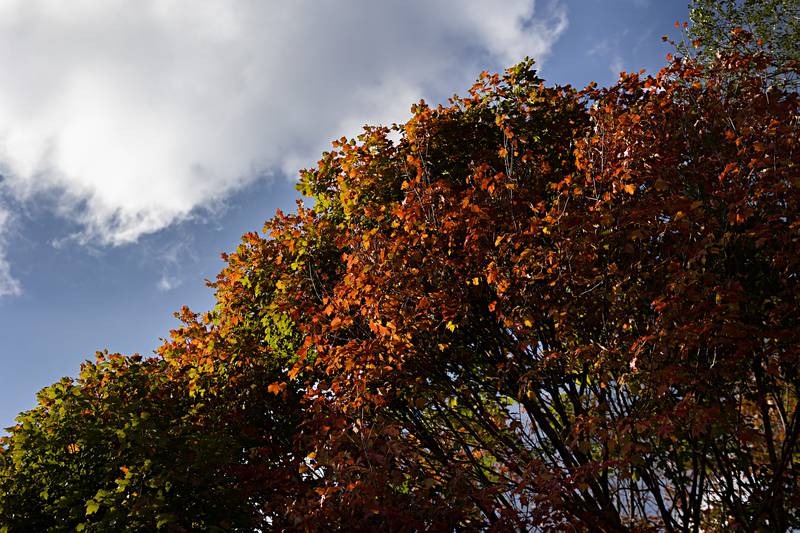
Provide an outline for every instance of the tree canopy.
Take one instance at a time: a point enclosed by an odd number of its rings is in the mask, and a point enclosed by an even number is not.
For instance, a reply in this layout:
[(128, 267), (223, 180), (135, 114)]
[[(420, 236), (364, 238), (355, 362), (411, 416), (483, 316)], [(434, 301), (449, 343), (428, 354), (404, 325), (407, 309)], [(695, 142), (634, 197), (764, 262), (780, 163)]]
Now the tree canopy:
[(800, 143), (797, 93), (764, 82), (770, 58), (733, 49), (709, 64), (679, 56), (654, 77), (627, 73), (609, 89), (546, 86), (527, 60), (501, 74), (483, 74), (467, 94), (439, 107), (416, 103), (407, 124), (366, 128), (358, 140), (339, 139), (314, 168), (302, 172), (299, 190), (312, 201), (292, 214), (277, 213), (260, 233), (247, 233), (213, 284), (217, 305), (207, 313), (180, 312), (183, 322), (153, 359), (101, 354), (75, 380), (65, 379), (39, 393), (39, 406), (21, 415), (0, 449), (0, 530), (299, 530), (306, 529), (471, 530), (781, 530), (800, 526), (800, 408), (800, 312)]

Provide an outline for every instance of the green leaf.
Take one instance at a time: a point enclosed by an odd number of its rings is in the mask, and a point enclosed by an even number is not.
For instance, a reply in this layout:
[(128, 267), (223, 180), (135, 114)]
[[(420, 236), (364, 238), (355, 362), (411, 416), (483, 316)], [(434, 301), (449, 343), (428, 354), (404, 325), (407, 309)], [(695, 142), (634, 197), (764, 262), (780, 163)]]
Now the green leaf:
[(100, 506), (100, 504), (94, 500), (89, 500), (86, 505), (86, 516), (89, 516), (97, 512)]
[(156, 526), (160, 529), (166, 525), (170, 523), (175, 521), (175, 516), (171, 514), (165, 514), (158, 515)]

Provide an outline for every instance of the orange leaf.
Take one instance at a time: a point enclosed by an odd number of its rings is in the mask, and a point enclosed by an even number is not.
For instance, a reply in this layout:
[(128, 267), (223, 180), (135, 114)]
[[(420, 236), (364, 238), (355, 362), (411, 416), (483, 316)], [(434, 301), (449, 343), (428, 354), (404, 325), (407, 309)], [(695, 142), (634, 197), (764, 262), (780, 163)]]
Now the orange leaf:
[(276, 395), (280, 394), (286, 387), (286, 383), (284, 382), (280, 382), (282, 383), (274, 383), (270, 384), (267, 389), (267, 391)]

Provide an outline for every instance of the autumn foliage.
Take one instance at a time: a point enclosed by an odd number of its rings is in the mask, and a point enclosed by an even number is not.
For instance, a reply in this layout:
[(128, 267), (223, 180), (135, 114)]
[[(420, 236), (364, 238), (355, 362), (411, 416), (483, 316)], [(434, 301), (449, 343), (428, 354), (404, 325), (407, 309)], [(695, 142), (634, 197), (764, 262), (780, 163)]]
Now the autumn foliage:
[(142, 360), (104, 354), (81, 373), (40, 393), (40, 407), (22, 415), (0, 454), (0, 525), (36, 524), (36, 529), (135, 530), (457, 530), (780, 530), (800, 526), (800, 409), (800, 200), (798, 95), (763, 83), (769, 58), (730, 53), (709, 67), (678, 57), (654, 77), (627, 73), (610, 89), (546, 87), (528, 60), (499, 75), (484, 74), (467, 95), (439, 108), (418, 103), (406, 125), (366, 128), (358, 140), (339, 139), (312, 170), (303, 171), (299, 187), (311, 205), (270, 219), (261, 234), (247, 234), (214, 283), (218, 305), (203, 315), (182, 310), (183, 327), (174, 331), (156, 358)]

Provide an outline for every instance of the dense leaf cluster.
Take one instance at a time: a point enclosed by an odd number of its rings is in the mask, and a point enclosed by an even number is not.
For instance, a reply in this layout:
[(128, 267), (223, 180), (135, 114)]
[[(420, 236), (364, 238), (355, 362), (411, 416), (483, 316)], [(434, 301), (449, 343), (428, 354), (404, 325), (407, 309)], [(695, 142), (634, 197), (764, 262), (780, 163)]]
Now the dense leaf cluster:
[(358, 140), (341, 139), (311, 170), (303, 171), (300, 188), (313, 204), (268, 220), (264, 234), (247, 234), (214, 283), (217, 306), (202, 316), (183, 309), (183, 325), (151, 360), (102, 354), (74, 380), (64, 380), (40, 392), (40, 406), (20, 416), (0, 452), (0, 528), (15, 530), (369, 530), (657, 530), (784, 529), (800, 526), (800, 408), (800, 200), (798, 95), (763, 82), (769, 60), (733, 51), (709, 66), (679, 57), (654, 77), (627, 74), (608, 90), (547, 87), (527, 60), (501, 75), (483, 75), (467, 96), (435, 108), (419, 102), (409, 123), (391, 128), (367, 128)]

